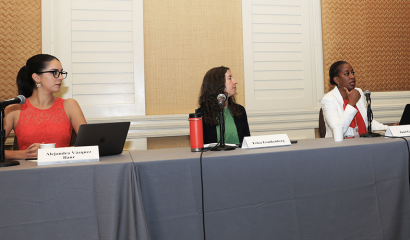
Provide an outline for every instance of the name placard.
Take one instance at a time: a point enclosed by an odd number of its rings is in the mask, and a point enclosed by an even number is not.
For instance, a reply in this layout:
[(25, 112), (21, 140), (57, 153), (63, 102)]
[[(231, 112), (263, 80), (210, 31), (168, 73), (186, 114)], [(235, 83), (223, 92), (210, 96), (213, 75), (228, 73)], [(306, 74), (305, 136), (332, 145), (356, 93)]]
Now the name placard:
[(291, 145), (291, 143), (287, 135), (288, 134), (277, 134), (273, 135), (269, 135), (257, 136), (245, 137), (243, 142), (242, 144), (242, 148), (260, 148), (267, 147), (286, 146)]
[(410, 125), (400, 125), (396, 126), (389, 126), (386, 131), (385, 136), (403, 137), (405, 137), (410, 136)]
[(86, 146), (84, 147), (74, 147), (58, 148), (38, 149), (38, 158), (37, 162), (38, 166), (48, 165), (76, 163), (87, 162), (99, 161), (99, 151), (98, 146)]

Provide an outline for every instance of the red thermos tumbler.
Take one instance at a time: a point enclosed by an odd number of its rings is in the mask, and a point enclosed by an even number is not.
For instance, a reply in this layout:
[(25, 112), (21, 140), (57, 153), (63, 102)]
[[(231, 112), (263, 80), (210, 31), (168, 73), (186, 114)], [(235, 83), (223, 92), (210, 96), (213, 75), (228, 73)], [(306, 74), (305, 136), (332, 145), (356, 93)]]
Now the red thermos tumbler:
[(190, 134), (191, 152), (199, 152), (203, 149), (204, 145), (203, 140), (203, 128), (202, 117), (200, 113), (190, 113), (189, 116)]

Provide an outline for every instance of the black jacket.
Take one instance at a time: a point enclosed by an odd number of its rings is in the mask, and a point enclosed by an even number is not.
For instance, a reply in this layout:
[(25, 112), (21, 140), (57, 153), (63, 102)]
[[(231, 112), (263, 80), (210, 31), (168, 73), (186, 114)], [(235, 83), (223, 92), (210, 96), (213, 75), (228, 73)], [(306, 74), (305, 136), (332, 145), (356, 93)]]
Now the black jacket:
[[(234, 117), (234, 121), (237, 129), (238, 136), (240, 143), (242, 143), (245, 136), (250, 136), (250, 132), (247, 117), (247, 115), (244, 107), (238, 104), (240, 112), (243, 114), (240, 118)], [(203, 121), (203, 132), (204, 144), (211, 143), (217, 143), (217, 132), (216, 127), (214, 124), (213, 126), (206, 124), (204, 120)], [(202, 107), (196, 110), (197, 113), (201, 113), (203, 117), (203, 111)]]

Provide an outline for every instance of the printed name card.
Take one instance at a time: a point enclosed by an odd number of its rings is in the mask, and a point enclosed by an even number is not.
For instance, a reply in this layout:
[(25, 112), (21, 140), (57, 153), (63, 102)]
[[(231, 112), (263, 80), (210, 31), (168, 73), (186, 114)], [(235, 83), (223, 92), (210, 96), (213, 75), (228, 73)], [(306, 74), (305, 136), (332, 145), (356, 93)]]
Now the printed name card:
[(99, 161), (99, 151), (98, 146), (88, 146), (84, 147), (74, 147), (58, 148), (54, 148), (38, 149), (38, 158), (37, 162), (38, 166), (48, 165), (76, 163), (87, 162)]
[(255, 136), (248, 137), (245, 137), (244, 140), (242, 144), (242, 148), (260, 148), (267, 147), (286, 146), (291, 145), (291, 143), (287, 135), (288, 134), (277, 134), (273, 135)]
[(410, 136), (410, 125), (401, 125), (397, 126), (389, 126), (386, 131), (385, 136), (403, 137), (405, 137)]

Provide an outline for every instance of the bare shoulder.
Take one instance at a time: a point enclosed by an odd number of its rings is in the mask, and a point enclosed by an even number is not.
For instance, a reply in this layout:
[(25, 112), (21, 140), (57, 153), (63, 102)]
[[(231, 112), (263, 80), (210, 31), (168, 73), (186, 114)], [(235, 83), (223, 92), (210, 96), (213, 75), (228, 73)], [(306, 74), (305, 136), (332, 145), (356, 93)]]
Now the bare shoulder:
[(70, 98), (65, 100), (64, 99), (63, 105), (66, 112), (69, 113), (80, 111), (81, 111), (81, 109), (78, 103), (75, 99)]
[(64, 107), (79, 107), (79, 105), (77, 101), (74, 99), (70, 98), (65, 100), (64, 99), (63, 105), (64, 103)]
[(4, 109), (5, 115), (9, 114), (16, 115), (14, 114), (19, 114), (19, 113), (21, 109), (21, 105), (19, 104), (13, 104), (8, 106)]

